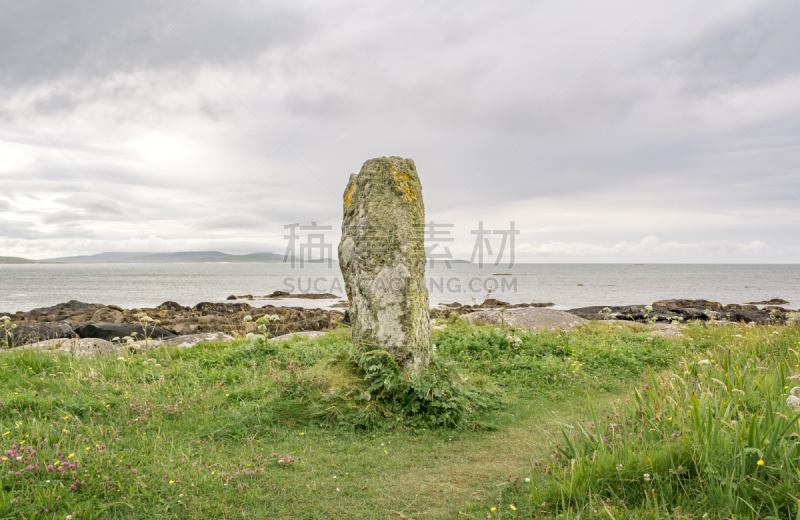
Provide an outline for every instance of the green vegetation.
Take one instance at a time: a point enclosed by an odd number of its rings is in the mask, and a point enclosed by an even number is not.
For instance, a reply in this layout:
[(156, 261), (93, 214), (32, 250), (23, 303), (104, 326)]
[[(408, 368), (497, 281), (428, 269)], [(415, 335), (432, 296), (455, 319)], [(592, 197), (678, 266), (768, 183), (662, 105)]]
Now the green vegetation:
[(312, 340), (252, 341), (199, 345), (189, 349), (164, 348), (116, 359), (81, 360), (46, 352), (13, 351), (0, 355), (0, 518), (332, 518), (579, 518), (600, 517), (736, 518), (793, 517), (797, 514), (797, 419), (784, 402), (797, 364), (798, 327), (690, 327), (679, 340), (651, 336), (648, 328), (596, 322), (577, 331), (534, 334), (517, 330), (468, 326), (455, 319), (433, 336), (436, 349), (431, 369), (407, 374), (382, 352), (354, 349), (346, 329)]
[[(511, 511), (503, 517), (616, 518), (800, 518), (800, 408), (786, 405), (792, 387), (800, 385), (799, 328), (694, 326), (690, 335), (699, 348), (688, 351), (665, 371), (651, 371), (624, 401), (603, 412), (589, 404), (589, 422), (569, 424), (548, 462), (535, 463), (524, 473), (531, 476), (511, 482), (494, 507)], [(478, 510), (487, 510), (487, 505), (477, 505)]]

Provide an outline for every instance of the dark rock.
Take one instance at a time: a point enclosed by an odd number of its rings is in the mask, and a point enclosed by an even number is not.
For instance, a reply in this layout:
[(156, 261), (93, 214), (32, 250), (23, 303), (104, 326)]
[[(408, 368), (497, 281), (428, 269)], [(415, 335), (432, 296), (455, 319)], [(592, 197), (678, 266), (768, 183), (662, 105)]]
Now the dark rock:
[(751, 302), (747, 302), (748, 305), (785, 305), (791, 303), (785, 300), (775, 298), (770, 300), (765, 301)]
[[(121, 338), (127, 336), (131, 336), (135, 331), (136, 335), (136, 339), (145, 339), (145, 332), (143, 328), (140, 324), (109, 323), (92, 323), (79, 327), (74, 331), (82, 338), (97, 338), (109, 341), (116, 337)], [(176, 335), (162, 328), (147, 326), (147, 338), (152, 339), (166, 338), (175, 336)]]
[(72, 313), (72, 312), (88, 310), (94, 308), (88, 304), (76, 300), (72, 300), (65, 303), (61, 303), (54, 306), (33, 309), (25, 314), (31, 317), (36, 317), (53, 315), (57, 315), (61, 312)]
[(482, 304), (475, 306), (481, 308), (492, 308), (507, 307), (510, 305), (508, 302), (504, 302), (493, 298), (487, 298)]
[(190, 309), (189, 307), (185, 307), (175, 302), (171, 301), (168, 301), (161, 304), (154, 309), (160, 311), (178, 312), (182, 312)]
[(215, 314), (229, 314), (236, 313), (242, 310), (247, 310), (251, 309), (251, 305), (244, 303), (238, 303), (234, 304), (224, 303), (200, 302), (191, 309), (204, 315)]
[[(705, 300), (664, 300), (655, 303), (666, 303), (677, 302), (678, 306), (664, 305), (656, 305), (648, 312), (644, 305), (624, 306), (596, 306), (573, 309), (566, 311), (586, 319), (598, 320), (611, 319), (644, 322), (648, 321), (665, 322), (677, 319), (683, 323), (693, 320), (724, 320), (734, 322), (755, 322), (762, 323), (772, 320), (783, 321), (785, 315), (777, 310), (773, 315), (762, 310), (747, 308), (753, 306), (726, 306), (720, 309), (715, 302), (709, 302)], [(703, 302), (712, 304), (714, 306), (692, 305), (685, 305), (686, 302), (698, 303)]]
[(75, 336), (75, 332), (69, 323), (61, 321), (30, 325), (22, 325), (10, 330), (12, 336), (6, 337), (3, 331), (0, 331), (0, 342), (4, 342), (8, 338), (10, 347), (15, 347), (30, 343), (53, 339), (71, 338)]
[(547, 302), (545, 303), (531, 303), (530, 306), (531, 307), (541, 308), (550, 307), (554, 306), (555, 304), (551, 302)]
[(337, 299), (341, 297), (331, 293), (287, 293), (283, 291), (276, 291), (271, 294), (264, 297), (269, 298), (288, 298), (311, 299)]
[(723, 310), (723, 307), (721, 303), (706, 300), (671, 299), (667, 300), (663, 300), (655, 302), (651, 305), (654, 307), (667, 307), (671, 308), (694, 307), (710, 308), (716, 310)]
[(237, 298), (237, 296), (233, 295), (231, 295), (227, 297), (226, 300), (236, 300)]
[(621, 319), (630, 319), (627, 314), (635, 315), (639, 313), (639, 309), (643, 309), (645, 305), (637, 306), (592, 306), (567, 310), (567, 312), (588, 320)]

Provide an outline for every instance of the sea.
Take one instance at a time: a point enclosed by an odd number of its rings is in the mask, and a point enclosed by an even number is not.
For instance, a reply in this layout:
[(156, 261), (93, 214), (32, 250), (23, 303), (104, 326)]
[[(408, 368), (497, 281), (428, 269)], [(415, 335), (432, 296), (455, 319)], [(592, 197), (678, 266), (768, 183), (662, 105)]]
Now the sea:
[[(800, 264), (516, 264), (511, 267), (453, 263), (449, 267), (440, 261), (427, 269), (425, 283), (429, 291), (431, 305), (455, 302), (463, 304), (481, 303), (488, 297), (511, 303), (553, 303), (556, 309), (601, 305), (650, 304), (657, 300), (674, 298), (705, 299), (724, 303), (742, 303), (780, 298), (789, 301), (787, 308), (800, 308)], [(0, 312), (9, 313), (54, 305), (71, 300), (133, 308), (154, 307), (167, 300), (191, 307), (200, 302), (225, 302), (230, 295), (240, 296), (251, 295), (253, 300), (242, 300), (253, 306), (273, 305), (327, 308), (346, 299), (342, 277), (337, 264), (307, 264), (301, 266), (279, 263), (258, 264), (218, 263), (166, 263), (158, 264), (114, 263), (92, 264), (0, 264)], [(275, 291), (294, 293), (332, 293), (339, 298), (319, 300), (294, 298), (277, 300), (263, 298)]]

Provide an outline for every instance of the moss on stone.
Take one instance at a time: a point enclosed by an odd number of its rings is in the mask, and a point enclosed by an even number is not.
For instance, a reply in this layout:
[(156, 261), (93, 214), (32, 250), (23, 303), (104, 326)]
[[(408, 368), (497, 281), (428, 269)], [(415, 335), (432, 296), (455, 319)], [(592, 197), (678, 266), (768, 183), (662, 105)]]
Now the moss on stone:
[(425, 256), (424, 251), (424, 209), (421, 186), (413, 160), (396, 157), (381, 157), (365, 162), (359, 174), (351, 176), (344, 193), (344, 213), (339, 258), (349, 300), (354, 341), (389, 351), (405, 366), (416, 367), (427, 365), (430, 359), (430, 338), (428, 308), (428, 292), (424, 285)]

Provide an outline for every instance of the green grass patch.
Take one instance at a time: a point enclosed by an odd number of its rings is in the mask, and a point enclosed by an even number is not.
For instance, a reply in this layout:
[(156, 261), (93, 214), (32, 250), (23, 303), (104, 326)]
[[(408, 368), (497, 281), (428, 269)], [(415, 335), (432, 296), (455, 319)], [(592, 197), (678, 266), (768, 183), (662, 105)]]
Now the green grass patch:
[[(690, 337), (674, 340), (650, 336), (648, 330), (617, 324), (593, 324), (572, 332), (529, 333), (522, 330), (469, 326), (453, 319), (445, 330), (434, 332), (435, 358), (429, 370), (403, 371), (385, 353), (355, 349), (345, 329), (311, 340), (299, 338), (281, 342), (243, 341), (200, 345), (187, 349), (163, 348), (118, 358), (79, 360), (46, 352), (15, 351), (0, 356), (0, 518), (247, 518), (438, 518), (508, 514), (517, 512), (547, 517), (588, 507), (574, 495), (559, 507), (567, 449), (576, 452), (576, 472), (593, 456), (599, 468), (614, 467), (609, 457), (627, 444), (626, 479), (642, 469), (633, 465), (650, 441), (639, 410), (659, 409), (662, 418), (667, 397), (676, 400), (679, 390), (669, 373), (682, 376), (684, 364), (697, 381), (718, 369), (730, 330), (694, 329)], [(603, 429), (613, 410), (633, 421), (626, 431), (639, 436), (629, 441), (590, 448), (581, 431), (591, 419), (586, 397), (590, 395)], [(667, 394), (639, 389), (640, 399), (626, 393), (650, 367)], [(622, 506), (587, 476), (580, 489), (596, 505), (601, 498), (618, 512)], [(763, 399), (747, 388), (749, 395), (728, 413), (744, 413), (748, 425)], [(632, 511), (647, 507), (646, 485), (619, 496)], [(520, 473), (523, 461), (532, 481), (522, 494), (512, 492), (508, 472)], [(680, 438), (658, 443), (667, 451), (686, 444), (690, 429)], [(692, 364), (709, 347), (715, 364), (698, 368)], [(718, 414), (708, 395), (697, 402), (703, 413)], [(745, 345), (760, 349), (761, 339), (747, 337)], [(569, 441), (554, 437), (566, 423)], [(648, 471), (660, 483), (670, 472)], [(770, 424), (758, 423), (758, 436), (770, 431)], [(784, 411), (776, 407), (770, 417), (777, 422)], [(741, 347), (744, 338), (729, 343)]]
[(651, 369), (630, 394), (610, 409), (602, 410), (592, 405), (594, 395), (587, 396), (588, 420), (564, 425), (561, 442), (554, 445), (550, 457), (533, 462), (512, 479), (495, 502), (473, 504), (467, 512), (514, 518), (800, 518), (800, 409), (788, 406), (786, 401), (792, 387), (800, 385), (795, 375), (800, 373), (800, 330), (796, 327), (709, 327), (696, 324), (688, 330), (690, 344), (703, 346), (698, 350), (687, 350), (664, 370)]

